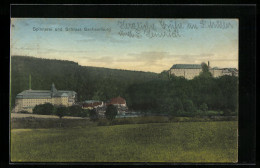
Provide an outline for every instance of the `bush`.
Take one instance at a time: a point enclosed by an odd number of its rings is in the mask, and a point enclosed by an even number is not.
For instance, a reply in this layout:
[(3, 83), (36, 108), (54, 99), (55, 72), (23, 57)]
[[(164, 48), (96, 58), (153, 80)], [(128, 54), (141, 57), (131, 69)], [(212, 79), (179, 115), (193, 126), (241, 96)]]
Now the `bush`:
[(193, 102), (190, 100), (185, 100), (183, 101), (183, 105), (184, 111), (185, 111), (189, 113), (194, 113), (196, 109), (195, 108)]
[(89, 115), (91, 121), (95, 121), (94, 122), (99, 120), (99, 116), (96, 110), (95, 109), (91, 109), (93, 110), (90, 110)]
[(201, 111), (206, 112), (208, 109), (208, 107), (206, 103), (204, 103), (200, 105), (200, 109)]
[(82, 110), (81, 106), (75, 105), (71, 106), (69, 106), (68, 109), (68, 114), (66, 115), (78, 117), (82, 117), (83, 113), (83, 108)]
[(89, 115), (90, 111), (86, 109), (82, 109), (80, 117), (86, 118), (84, 117), (89, 117)]
[(67, 113), (68, 109), (64, 106), (57, 106), (55, 109), (55, 115), (57, 115), (60, 119), (64, 116), (68, 114)]
[(118, 113), (118, 112), (117, 108), (113, 105), (108, 105), (106, 110), (105, 115), (107, 119), (112, 121), (114, 118), (115, 120), (115, 118)]
[(31, 113), (25, 110), (21, 110), (23, 111), (19, 111), (18, 113), (26, 114), (30, 114)]
[(230, 109), (225, 109), (224, 112), (223, 116), (224, 115), (225, 116), (229, 116), (236, 115), (236, 113), (231, 111)]
[(49, 103), (45, 103), (45, 104), (36, 105), (33, 109), (33, 114), (50, 115), (52, 115), (54, 112), (54, 107), (53, 105)]

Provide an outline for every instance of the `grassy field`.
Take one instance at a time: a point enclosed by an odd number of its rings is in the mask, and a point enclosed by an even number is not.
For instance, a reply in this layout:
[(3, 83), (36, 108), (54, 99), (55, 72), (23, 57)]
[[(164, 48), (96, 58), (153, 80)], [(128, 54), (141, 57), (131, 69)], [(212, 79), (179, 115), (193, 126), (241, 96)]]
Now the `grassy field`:
[(219, 121), (217, 122), (187, 122), (165, 123), (138, 124), (106, 126), (97, 126), (91, 125), (84, 128), (63, 128), (41, 129), (11, 129), (11, 161), (14, 162), (237, 162), (237, 121)]

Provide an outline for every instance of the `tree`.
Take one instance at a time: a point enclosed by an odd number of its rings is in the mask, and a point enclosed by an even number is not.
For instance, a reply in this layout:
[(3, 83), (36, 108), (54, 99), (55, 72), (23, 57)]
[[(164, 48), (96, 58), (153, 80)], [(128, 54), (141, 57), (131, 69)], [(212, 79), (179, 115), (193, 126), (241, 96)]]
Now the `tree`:
[(159, 75), (159, 78), (163, 80), (169, 80), (171, 76), (169, 73), (171, 73), (167, 70), (162, 71)]
[(91, 121), (97, 121), (99, 118), (99, 116), (96, 110), (97, 109), (92, 109), (91, 111), (90, 109), (89, 116)]
[(45, 103), (45, 104), (36, 105), (33, 110), (34, 115), (35, 114), (48, 115), (52, 115), (54, 111), (54, 107), (53, 105), (49, 103)]
[(104, 95), (102, 91), (98, 90), (94, 93), (94, 94), (92, 98), (94, 100), (104, 100)]
[(177, 113), (179, 115), (184, 111), (182, 102), (178, 97), (177, 99), (176, 97), (175, 101), (174, 105), (175, 103), (174, 109), (175, 107), (175, 113)]
[(172, 115), (174, 115), (175, 111), (174, 110), (174, 103), (173, 99), (169, 97), (167, 97), (159, 99), (159, 105), (160, 103), (159, 108), (160, 108), (159, 110), (160, 112), (165, 114), (166, 113)]
[(232, 115), (232, 111), (230, 109), (226, 109), (223, 111), (223, 115), (227, 116), (231, 116)]
[(107, 119), (113, 121), (111, 120), (115, 119), (116, 116), (118, 112), (117, 108), (113, 105), (108, 105), (106, 109), (105, 115)]
[(209, 72), (209, 68), (207, 64), (203, 62), (202, 64), (201, 62), (202, 71), (205, 72)]
[(61, 119), (63, 116), (67, 115), (67, 111), (68, 109), (64, 106), (59, 106), (57, 107), (56, 107), (55, 111), (55, 115), (56, 115)]
[(183, 105), (184, 111), (185, 111), (189, 113), (191, 113), (195, 112), (195, 108), (193, 102), (190, 100), (185, 100), (183, 101)]
[(201, 111), (206, 112), (208, 109), (208, 107), (206, 103), (204, 103), (200, 105), (200, 110), (203, 110)]
[(82, 110), (81, 106), (75, 105), (68, 107), (68, 115), (73, 116), (81, 117), (83, 112), (83, 108)]
[(81, 113), (81, 117), (86, 118), (84, 117), (89, 117), (89, 115), (90, 111), (87, 109), (82, 109)]
[(202, 64), (201, 62), (202, 71), (199, 75), (199, 77), (205, 77), (203, 78), (208, 77), (212, 77), (212, 75), (210, 71), (209, 72), (209, 68), (207, 64), (203, 62)]

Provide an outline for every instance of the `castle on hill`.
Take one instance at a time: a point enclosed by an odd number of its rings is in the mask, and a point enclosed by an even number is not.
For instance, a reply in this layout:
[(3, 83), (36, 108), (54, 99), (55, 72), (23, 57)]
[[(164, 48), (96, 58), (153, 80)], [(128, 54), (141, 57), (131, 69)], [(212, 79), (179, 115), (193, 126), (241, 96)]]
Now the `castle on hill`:
[[(174, 75), (179, 77), (183, 77), (187, 79), (192, 79), (197, 76), (202, 72), (202, 68), (201, 64), (175, 64), (170, 68), (169, 73), (170, 75)], [(226, 75), (233, 76), (238, 76), (238, 70), (235, 68), (220, 68), (216, 67), (212, 68), (210, 67), (210, 63), (208, 62), (209, 71), (210, 71), (213, 77), (218, 77)]]

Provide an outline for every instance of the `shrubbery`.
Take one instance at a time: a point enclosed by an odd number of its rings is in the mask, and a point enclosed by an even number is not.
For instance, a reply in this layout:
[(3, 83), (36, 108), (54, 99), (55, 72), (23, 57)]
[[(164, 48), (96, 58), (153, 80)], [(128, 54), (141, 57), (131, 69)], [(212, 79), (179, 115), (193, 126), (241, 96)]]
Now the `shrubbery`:
[(17, 112), (19, 113), (26, 114), (30, 114), (28, 111), (24, 110)]
[(67, 108), (64, 106), (59, 106), (55, 108), (54, 114), (61, 118), (66, 115), (68, 114), (68, 108)]
[(48, 115), (52, 115), (54, 112), (54, 107), (53, 105), (49, 103), (45, 103), (45, 104), (36, 105), (33, 110), (34, 115), (35, 114)]
[(204, 71), (198, 76), (191, 80), (188, 80), (182, 77), (171, 76), (170, 78), (166, 78), (166, 75), (163, 79), (150, 81), (144, 83), (134, 84), (129, 87), (126, 92), (128, 96), (126, 96), (129, 109), (136, 111), (139, 111), (144, 113), (149, 112), (155, 113), (168, 114), (172, 116), (203, 116), (215, 115), (207, 113), (210, 111), (222, 111), (225, 113), (217, 115), (229, 115), (233, 116), (237, 115), (238, 111), (238, 78), (234, 76), (223, 76), (216, 78), (212, 77), (205, 66), (205, 64), (203, 64)]
[(60, 117), (61, 119), (64, 116), (84, 117), (89, 117), (89, 110), (83, 109), (80, 106), (76, 105), (71, 106), (67, 107), (63, 106), (53, 106), (52, 104), (48, 103), (44, 104), (36, 105), (33, 110), (33, 114), (50, 115), (56, 115)]
[(68, 114), (69, 116), (84, 117), (88, 117), (89, 115), (89, 110), (85, 109), (83, 109), (80, 107), (82, 106), (75, 105), (67, 107), (68, 109)]
[(116, 107), (113, 105), (108, 105), (106, 109), (105, 115), (108, 120), (112, 121), (114, 118), (115, 120), (115, 118), (118, 113), (117, 107)]
[(91, 121), (98, 121), (99, 119), (99, 115), (95, 109), (91, 109), (93, 110), (90, 110), (89, 115)]

